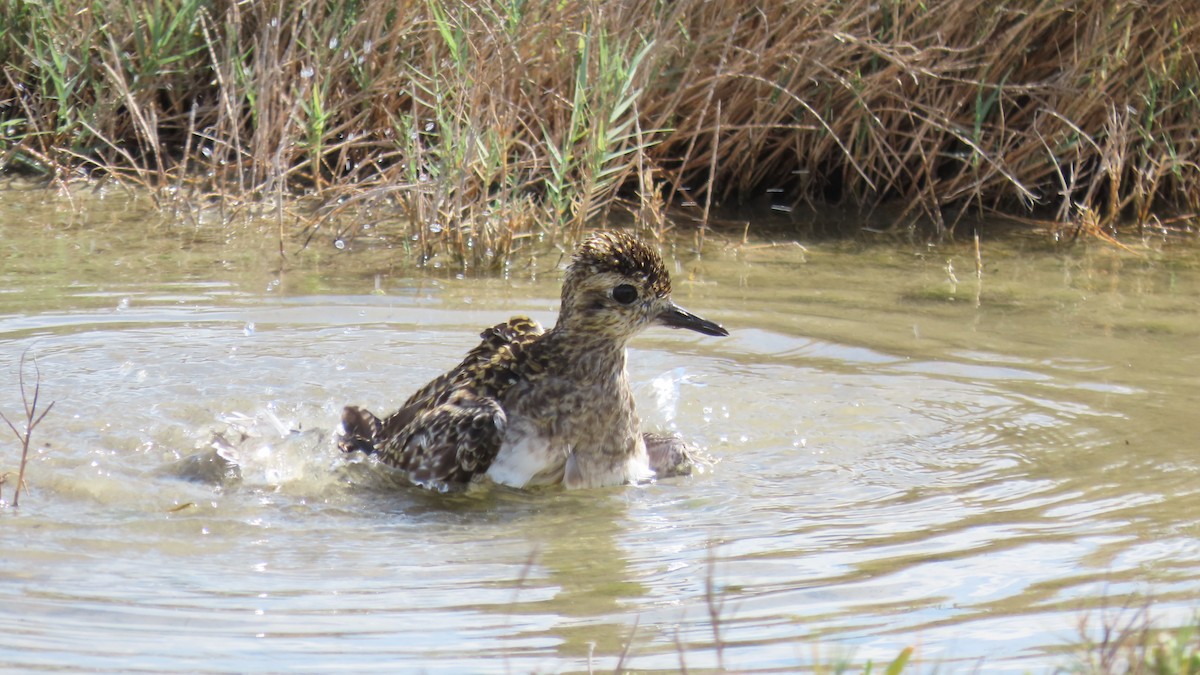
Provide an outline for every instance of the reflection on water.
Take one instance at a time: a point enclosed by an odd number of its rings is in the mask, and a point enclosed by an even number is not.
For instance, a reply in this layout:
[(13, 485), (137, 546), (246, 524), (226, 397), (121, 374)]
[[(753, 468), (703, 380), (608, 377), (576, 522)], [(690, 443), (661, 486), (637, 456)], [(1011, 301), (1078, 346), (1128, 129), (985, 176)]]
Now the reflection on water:
[[(460, 357), (480, 328), (519, 312), (552, 322), (558, 291), (554, 260), (506, 279), (460, 280), (405, 274), (390, 251), (313, 249), (280, 260), (268, 235), (157, 222), (109, 197), (76, 214), (44, 193), (0, 193), (0, 353), (0, 410), (19, 411), (15, 364), (25, 351), (37, 358), (54, 411), (38, 431), (21, 510), (0, 510), (5, 539), (0, 569), (0, 661), (20, 669), (304, 671), (555, 672), (594, 668), (783, 670), (850, 657), (856, 662), (891, 660), (907, 645), (940, 670), (1042, 672), (1071, 663), (1063, 652), (1086, 612), (1143, 593), (1165, 623), (1185, 621), (1200, 602), (1200, 462), (1196, 454), (1200, 264), (1188, 249), (1134, 256), (1101, 248), (1056, 252), (1018, 241), (985, 242), (982, 285), (974, 276), (973, 250), (836, 243), (797, 247), (734, 246), (713, 235), (701, 260), (679, 244), (674, 271), (679, 302), (728, 326), (733, 336), (718, 341), (653, 329), (635, 341), (629, 366), (647, 426), (678, 429), (707, 446), (716, 464), (703, 474), (644, 487), (578, 492), (478, 489), (446, 496), (396, 486), (371, 463), (336, 452), (329, 435), (345, 402), (387, 410)], [(16, 468), (13, 447), (5, 444), (0, 469)]]

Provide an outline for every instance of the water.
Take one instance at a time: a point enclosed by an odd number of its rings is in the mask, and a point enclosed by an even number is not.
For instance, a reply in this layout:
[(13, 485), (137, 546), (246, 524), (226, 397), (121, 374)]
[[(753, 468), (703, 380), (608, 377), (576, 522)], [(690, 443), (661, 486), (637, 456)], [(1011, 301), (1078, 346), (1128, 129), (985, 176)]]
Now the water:
[[(13, 419), (21, 408), (16, 365), (22, 353), (35, 357), (52, 411), (37, 431), (20, 509), (0, 509), (0, 661), (10, 669), (169, 672), (566, 672), (593, 669), (787, 671), (843, 661), (884, 663), (912, 645), (925, 671), (1046, 672), (1071, 665), (1082, 621), (1093, 636), (1124, 607), (1145, 605), (1163, 626), (1187, 623), (1200, 601), (1200, 459), (1196, 454), (1200, 257), (1184, 246), (1132, 255), (1099, 246), (1053, 251), (1034, 238), (983, 242), (983, 282), (975, 280), (973, 248), (839, 243), (772, 247), (711, 237), (700, 260), (681, 242), (672, 260), (677, 302), (731, 329), (723, 340), (654, 328), (635, 341), (629, 364), (647, 427), (679, 430), (706, 447), (716, 463), (703, 474), (642, 487), (573, 492), (484, 489), (444, 496), (392, 485), (377, 469), (333, 449), (329, 437), (346, 402), (386, 412), (469, 349), (479, 329), (520, 312), (551, 323), (559, 287), (554, 254), (503, 279), (473, 280), (403, 271), (400, 252), (324, 243), (281, 262), (271, 233), (155, 218), (120, 194), (75, 194), (78, 211), (44, 192), (0, 193), (0, 409)], [(216, 448), (239, 462), (238, 471), (196, 460)], [(19, 452), (5, 437), (0, 467), (15, 470)]]

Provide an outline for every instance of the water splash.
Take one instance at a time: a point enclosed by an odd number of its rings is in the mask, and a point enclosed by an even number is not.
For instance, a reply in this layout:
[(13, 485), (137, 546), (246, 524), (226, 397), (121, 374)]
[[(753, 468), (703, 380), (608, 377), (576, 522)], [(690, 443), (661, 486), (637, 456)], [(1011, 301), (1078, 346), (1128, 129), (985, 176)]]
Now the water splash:
[(653, 398), (653, 405), (658, 417), (662, 419), (670, 429), (675, 430), (682, 383), (686, 380), (686, 370), (682, 367), (678, 367), (660, 374), (647, 385)]
[(235, 467), (242, 483), (276, 488), (289, 484), (320, 486), (335, 481), (337, 467), (342, 463), (340, 454), (333, 446), (326, 431), (318, 429), (305, 430), (297, 419), (283, 419), (268, 405), (250, 415), (240, 412), (224, 413), (217, 420), (226, 428), (212, 434), (209, 446), (219, 457)]

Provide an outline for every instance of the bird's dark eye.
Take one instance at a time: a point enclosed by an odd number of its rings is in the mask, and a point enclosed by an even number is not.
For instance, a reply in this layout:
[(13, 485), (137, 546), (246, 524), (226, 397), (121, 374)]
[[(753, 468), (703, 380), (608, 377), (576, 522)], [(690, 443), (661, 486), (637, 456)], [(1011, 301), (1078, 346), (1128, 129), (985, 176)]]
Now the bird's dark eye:
[(612, 291), (612, 295), (613, 299), (622, 304), (628, 305), (636, 300), (638, 295), (636, 288), (628, 284), (623, 284), (615, 287)]

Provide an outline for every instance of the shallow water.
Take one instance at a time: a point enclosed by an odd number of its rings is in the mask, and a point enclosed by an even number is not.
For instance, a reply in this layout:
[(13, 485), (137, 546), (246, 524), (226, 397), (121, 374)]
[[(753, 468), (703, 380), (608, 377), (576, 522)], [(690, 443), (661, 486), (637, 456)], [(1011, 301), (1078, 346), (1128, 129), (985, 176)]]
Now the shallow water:
[[(399, 272), (400, 253), (315, 246), (280, 263), (270, 233), (162, 221), (117, 194), (76, 194), (77, 211), (45, 192), (0, 191), (0, 409), (13, 419), (20, 409), (16, 362), (27, 352), (41, 369), (43, 402), (56, 402), (36, 436), (21, 507), (0, 509), (0, 663), (17, 670), (546, 672), (728, 668), (740, 671), (787, 671), (840, 660), (886, 662), (911, 645), (927, 671), (1044, 672), (1069, 665), (1084, 617), (1094, 635), (1112, 608), (1152, 601), (1152, 614), (1164, 625), (1184, 623), (1200, 603), (1200, 470), (1195, 403), (1200, 393), (1200, 258), (1185, 246), (1136, 256), (1097, 246), (1054, 251), (1033, 240), (984, 241), (982, 283), (975, 278), (973, 248), (835, 243), (776, 247), (710, 238), (699, 259), (684, 243), (668, 249), (679, 303), (731, 329), (723, 340), (653, 328), (634, 342), (629, 364), (646, 426), (680, 431), (706, 447), (716, 463), (703, 474), (640, 487), (575, 492), (480, 489), (448, 496), (392, 485), (376, 466), (338, 454), (329, 437), (346, 402), (386, 412), (472, 347), (478, 329), (522, 312), (552, 323), (559, 289), (556, 254), (498, 280)], [(194, 462), (215, 445), (240, 464), (237, 477)], [(5, 437), (0, 468), (15, 470), (19, 453)]]

